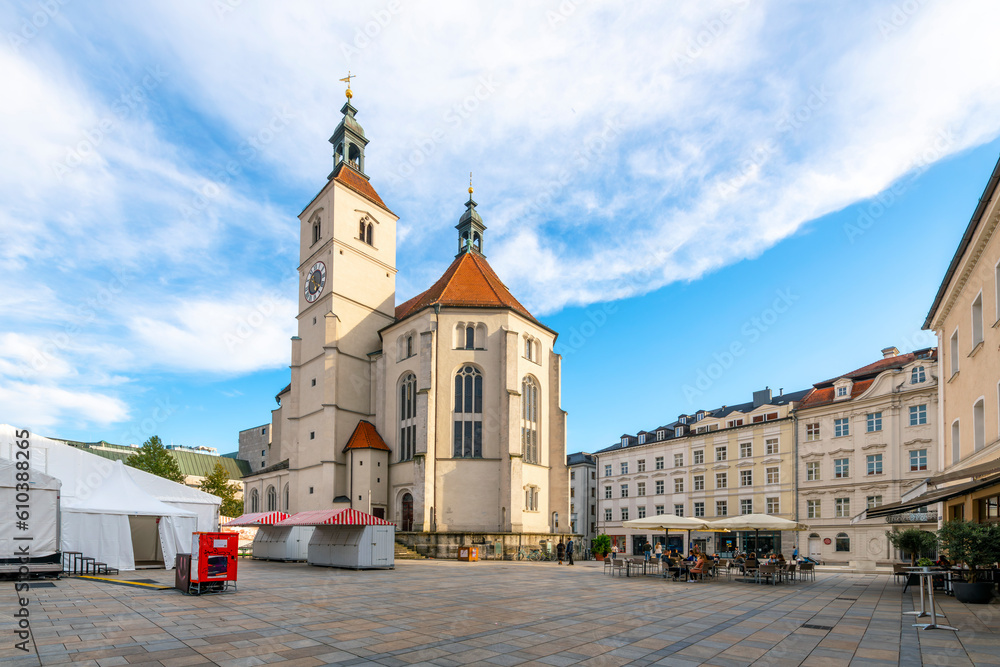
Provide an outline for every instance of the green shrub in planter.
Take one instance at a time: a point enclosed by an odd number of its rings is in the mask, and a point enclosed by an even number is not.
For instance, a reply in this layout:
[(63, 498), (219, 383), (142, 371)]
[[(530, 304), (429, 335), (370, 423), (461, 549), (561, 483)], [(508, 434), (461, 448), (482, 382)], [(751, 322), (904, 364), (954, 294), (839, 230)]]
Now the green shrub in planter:
[(910, 554), (911, 566), (919, 556), (933, 555), (937, 542), (937, 538), (934, 533), (911, 527), (901, 531), (886, 531), (886, 536), (894, 547)]
[(976, 570), (990, 568), (1000, 560), (1000, 524), (981, 524), (970, 521), (955, 519), (944, 523), (938, 531), (938, 540), (942, 549), (946, 551), (951, 559), (957, 563), (963, 563), (970, 568), (968, 573), (970, 582), (976, 582)]
[(592, 540), (592, 545), (591, 550), (595, 557), (602, 557), (611, 552), (611, 538), (606, 534), (600, 534)]

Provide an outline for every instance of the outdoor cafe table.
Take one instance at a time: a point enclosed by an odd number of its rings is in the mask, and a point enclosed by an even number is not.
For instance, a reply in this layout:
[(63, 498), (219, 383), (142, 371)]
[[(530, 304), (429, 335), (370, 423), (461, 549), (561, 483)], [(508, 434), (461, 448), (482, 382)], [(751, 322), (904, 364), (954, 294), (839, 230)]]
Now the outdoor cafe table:
[[(920, 611), (913, 611), (903, 612), (904, 615), (913, 615), (920, 618), (930, 615), (931, 619), (930, 623), (923, 624), (917, 623), (912, 626), (924, 629), (943, 629), (952, 630), (957, 632), (958, 628), (945, 625), (938, 625), (937, 620), (936, 608), (934, 601), (934, 593), (932, 577), (936, 575), (941, 575), (948, 571), (941, 569), (931, 569), (917, 568), (906, 568), (910, 573), (919, 577), (920, 583)], [(924, 603), (924, 593), (925, 587), (927, 590), (928, 603), (930, 607), (930, 614), (926, 611)]]

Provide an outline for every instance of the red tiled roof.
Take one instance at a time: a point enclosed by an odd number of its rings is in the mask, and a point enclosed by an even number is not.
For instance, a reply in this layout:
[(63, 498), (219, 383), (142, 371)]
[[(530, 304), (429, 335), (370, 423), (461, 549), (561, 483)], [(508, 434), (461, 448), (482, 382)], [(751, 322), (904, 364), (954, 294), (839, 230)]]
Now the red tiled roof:
[[(829, 380), (815, 384), (814, 387), (820, 388), (831, 385), (840, 378), (857, 379), (876, 375), (886, 370), (893, 368), (899, 368), (917, 359), (916, 352), (901, 354), (893, 357), (884, 358), (845, 374)], [(930, 348), (927, 352), (926, 358), (931, 361), (937, 361), (937, 348)]]
[(431, 288), (396, 307), (395, 314), (397, 321), (402, 320), (429, 306), (437, 305), (453, 307), (509, 308), (532, 321), (539, 324), (524, 306), (517, 301), (498, 277), (483, 256), (473, 252), (466, 252), (459, 255), (435, 284)]
[(333, 176), (332, 180), (339, 182), (375, 203), (384, 209), (389, 210), (378, 194), (371, 185), (368, 180), (359, 174), (353, 169), (347, 166), (346, 162), (341, 162), (337, 167)]
[(375, 426), (366, 420), (361, 420), (349, 439), (344, 449), (345, 452), (350, 449), (364, 449), (366, 448), (390, 451), (389, 447), (385, 443), (381, 436), (377, 432)]
[[(814, 388), (799, 404), (798, 409), (805, 409), (822, 405), (833, 403), (835, 398), (835, 391), (834, 387), (825, 387), (821, 388)], [(855, 382), (852, 386), (850, 401), (859, 396), (870, 387), (875, 379), (868, 379)]]

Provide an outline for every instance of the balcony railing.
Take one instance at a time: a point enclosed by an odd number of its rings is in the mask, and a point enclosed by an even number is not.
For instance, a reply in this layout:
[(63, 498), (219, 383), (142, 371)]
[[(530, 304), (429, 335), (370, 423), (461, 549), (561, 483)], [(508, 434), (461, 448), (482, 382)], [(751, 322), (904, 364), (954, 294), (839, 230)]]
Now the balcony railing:
[(909, 512), (889, 515), (886, 518), (887, 523), (936, 523), (938, 520), (938, 512), (936, 511), (918, 512)]

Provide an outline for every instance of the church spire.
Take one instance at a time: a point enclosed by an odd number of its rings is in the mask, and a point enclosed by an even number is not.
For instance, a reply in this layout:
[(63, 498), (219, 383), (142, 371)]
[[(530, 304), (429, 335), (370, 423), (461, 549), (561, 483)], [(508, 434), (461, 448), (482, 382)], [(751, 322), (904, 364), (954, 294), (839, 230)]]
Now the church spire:
[(348, 76), (340, 80), (348, 83), (345, 93), (347, 100), (340, 112), (345, 115), (329, 140), (334, 150), (334, 169), (328, 178), (332, 178), (342, 163), (358, 172), (362, 176), (368, 178), (364, 171), (364, 151), (368, 141), (361, 126), (355, 118), (358, 110), (351, 104), (353, 94), (350, 85), (350, 79), (356, 77), (349, 72)]
[(472, 252), (485, 256), (483, 249), (483, 238), (486, 227), (480, 215), (476, 210), (477, 203), (472, 198), (473, 191), (472, 182), (472, 175), (470, 171), (469, 199), (466, 203), (466, 209), (455, 228), (459, 231), (459, 256), (463, 253)]

